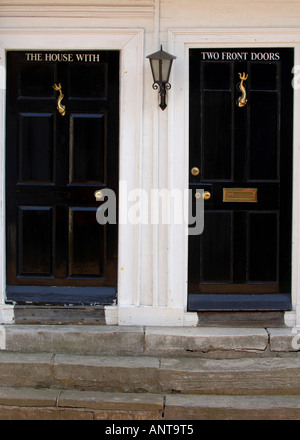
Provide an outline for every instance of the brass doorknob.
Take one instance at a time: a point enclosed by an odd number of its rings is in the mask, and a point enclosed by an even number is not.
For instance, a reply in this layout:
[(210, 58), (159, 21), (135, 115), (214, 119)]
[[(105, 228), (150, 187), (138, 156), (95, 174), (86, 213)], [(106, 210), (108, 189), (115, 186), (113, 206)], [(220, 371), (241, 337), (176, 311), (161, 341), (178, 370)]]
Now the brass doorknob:
[(195, 176), (199, 175), (200, 171), (198, 167), (194, 167), (191, 169), (191, 173), (194, 177)]
[(94, 193), (94, 195), (96, 199), (97, 200), (102, 198), (103, 196), (103, 192), (100, 190), (96, 190)]
[[(202, 195), (203, 199), (205, 200), (209, 200), (211, 197), (211, 193), (208, 191), (204, 191)], [(201, 197), (201, 193), (197, 192), (195, 194), (195, 198), (197, 198), (197, 199)]]
[(211, 197), (211, 193), (208, 191), (204, 191), (203, 196), (204, 200), (209, 200)]

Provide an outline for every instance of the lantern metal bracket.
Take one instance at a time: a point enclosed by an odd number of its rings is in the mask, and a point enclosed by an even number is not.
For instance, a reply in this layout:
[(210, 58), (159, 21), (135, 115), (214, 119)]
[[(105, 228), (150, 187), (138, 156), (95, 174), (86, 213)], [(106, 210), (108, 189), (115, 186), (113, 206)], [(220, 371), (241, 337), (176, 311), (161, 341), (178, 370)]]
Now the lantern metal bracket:
[(171, 84), (167, 82), (167, 83), (160, 82), (156, 82), (154, 83), (153, 83), (152, 87), (154, 90), (158, 90), (160, 97), (160, 102), (159, 107), (163, 110), (167, 107), (166, 100), (166, 91), (171, 89)]

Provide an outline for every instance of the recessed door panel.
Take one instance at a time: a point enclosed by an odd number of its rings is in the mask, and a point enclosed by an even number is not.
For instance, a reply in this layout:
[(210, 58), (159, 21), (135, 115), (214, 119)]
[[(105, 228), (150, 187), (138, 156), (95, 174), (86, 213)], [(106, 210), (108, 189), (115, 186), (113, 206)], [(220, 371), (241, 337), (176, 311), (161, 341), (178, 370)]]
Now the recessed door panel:
[(54, 210), (52, 207), (40, 206), (20, 206), (18, 212), (18, 269), (17, 276), (40, 277), (48, 277), (53, 276), (53, 256)]
[(206, 210), (206, 221), (205, 230), (207, 238), (206, 240), (200, 240), (200, 264), (201, 268), (200, 275), (201, 282), (222, 282), (226, 281), (230, 282), (232, 277), (231, 272), (232, 258), (231, 242), (232, 244), (231, 234), (232, 212), (216, 211), (212, 211)]
[(279, 154), (278, 150), (280, 146), (279, 140), (280, 136), (279, 118), (279, 112), (278, 93), (268, 91), (252, 91), (249, 99), (251, 99), (251, 110), (249, 126), (251, 129), (249, 135), (249, 180), (277, 180), (279, 170), (278, 166), (279, 164), (278, 160)]
[(69, 277), (85, 277), (102, 278), (105, 274), (105, 257), (104, 253), (106, 233), (105, 235), (105, 226), (101, 226), (95, 222), (96, 208), (72, 207), (69, 212)]
[(17, 73), (18, 88), (12, 92), (16, 93), (19, 99), (22, 98), (26, 99), (33, 98), (37, 100), (44, 98), (54, 98), (54, 91), (48, 85), (55, 82), (55, 77), (57, 66), (55, 63), (48, 64), (42, 63), (36, 63), (34, 70), (31, 63), (27, 61), (22, 62), (22, 61), (13, 67), (16, 67)]
[(100, 65), (96, 61), (93, 63), (86, 61), (84, 56), (79, 56), (79, 62), (69, 64), (69, 76), (70, 80), (69, 85), (69, 94), (72, 99), (107, 99), (108, 97), (107, 79), (108, 71), (108, 67), (104, 62)]
[(106, 136), (107, 122), (105, 114), (72, 114), (70, 117), (70, 183), (105, 183), (104, 175), (105, 171)]
[[(53, 158), (54, 136), (54, 115), (50, 113), (20, 113), (19, 118), (19, 182), (53, 182)], [(43, 148), (41, 148), (41, 139), (43, 139)]]
[(249, 234), (248, 238), (249, 256), (249, 272), (248, 277), (250, 282), (272, 282), (277, 285), (279, 278), (278, 270), (279, 254), (279, 245), (278, 216), (278, 212), (251, 212), (248, 214), (249, 222)]
[[(202, 164), (202, 170), (203, 180), (218, 179), (231, 179), (231, 139), (232, 135), (231, 128), (231, 92), (211, 91), (204, 90), (203, 95), (203, 106), (205, 109), (203, 112), (202, 122), (203, 142), (202, 156), (200, 160)], [(221, 149), (222, 155), (219, 154)]]

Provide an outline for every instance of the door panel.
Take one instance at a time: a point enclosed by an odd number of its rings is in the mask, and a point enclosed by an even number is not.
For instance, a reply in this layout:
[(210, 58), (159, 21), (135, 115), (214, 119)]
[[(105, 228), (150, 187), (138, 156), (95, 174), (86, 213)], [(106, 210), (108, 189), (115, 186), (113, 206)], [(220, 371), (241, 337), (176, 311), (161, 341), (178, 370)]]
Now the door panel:
[[(52, 260), (53, 250), (53, 208), (45, 206), (19, 206), (18, 218), (19, 222), (18, 227), (18, 250), (19, 260), (17, 276), (21, 277), (24, 276), (28, 277), (37, 276), (49, 277), (53, 276), (53, 264)], [(32, 246), (32, 242), (38, 245)]]
[(80, 64), (71, 64), (68, 66), (69, 88), (69, 95), (71, 99), (82, 99), (82, 98), (91, 100), (108, 99), (108, 90), (107, 86), (108, 76), (108, 67), (105, 63), (98, 65), (82, 63)]
[(207, 210), (205, 214), (206, 218), (205, 232), (208, 240), (202, 242), (200, 246), (201, 271), (200, 272), (201, 279), (205, 282), (218, 282), (231, 281), (231, 265), (232, 261), (231, 242), (231, 230), (232, 212), (216, 211), (211, 211)]
[(275, 288), (275, 283), (278, 283), (278, 241), (278, 212), (253, 212), (248, 213), (249, 231), (248, 243), (247, 243), (249, 250), (249, 264), (248, 262), (249, 271), (248, 278), (250, 282), (273, 282)]
[[(21, 302), (74, 303), (110, 303), (116, 298), (117, 280), (117, 225), (109, 224), (104, 226), (97, 223), (96, 212), (100, 203), (95, 200), (94, 191), (108, 187), (118, 193), (119, 66), (119, 51), (98, 51), (91, 53), (75, 51), (66, 53), (44, 52), (37, 53), (7, 52), (7, 139), (6, 162), (7, 248), (7, 299)], [(61, 83), (63, 96), (62, 103), (67, 109), (64, 116), (57, 111), (58, 92), (53, 89), (53, 83)]]
[[(203, 94), (203, 110), (202, 123), (203, 135), (202, 140), (203, 144), (202, 155), (202, 173), (204, 181), (214, 179), (231, 179), (231, 97), (229, 92), (213, 91), (209, 91), (205, 90)], [(224, 153), (221, 155), (219, 154), (220, 150)]]
[[(18, 86), (14, 89), (10, 90), (11, 95), (16, 96), (19, 100), (22, 99), (35, 98), (36, 100), (47, 99), (54, 100), (53, 90), (49, 89), (49, 84), (53, 84), (55, 81), (57, 68), (57, 64), (53, 63), (35, 63), (34, 69), (31, 63), (26, 62), (23, 57), (18, 58), (18, 64), (13, 67), (16, 78), (11, 78), (11, 80), (15, 80)], [(8, 53), (8, 59), (13, 56)]]
[[(290, 308), (291, 277), (291, 224), (292, 202), (292, 166), (293, 96), (291, 71), (293, 66), (293, 49), (286, 48), (258, 49), (231, 49), (190, 49), (190, 107), (189, 111), (190, 167), (199, 167), (199, 175), (193, 176), (189, 171), (190, 187), (193, 192), (202, 188), (211, 192), (211, 198), (204, 202), (204, 230), (201, 236), (189, 235), (189, 310), (268, 310), (273, 308), (283, 310)], [(228, 199), (222, 194), (225, 187), (230, 194), (231, 189), (257, 191), (257, 199), (234, 201)], [(242, 94), (240, 75), (244, 72), (248, 77), (243, 83), (246, 90), (246, 105), (239, 107), (237, 101)]]
[(95, 222), (96, 208), (71, 207), (69, 215), (69, 240), (70, 244), (69, 251), (69, 277), (103, 277), (105, 272), (104, 268), (105, 260), (104, 250), (105, 246), (105, 233), (104, 226), (101, 226)]
[(105, 133), (106, 119), (104, 114), (71, 114), (70, 119), (70, 164), (69, 168), (70, 172), (69, 183), (104, 183), (104, 166), (106, 146)]
[(270, 92), (251, 92), (250, 96), (251, 102), (251, 107), (250, 124), (251, 130), (249, 136), (250, 145), (249, 152), (249, 180), (278, 180), (278, 141), (279, 137), (278, 114), (278, 97), (276, 93)]
[[(21, 113), (19, 116), (19, 182), (47, 182), (49, 183), (53, 181), (53, 148), (54, 118), (52, 113)], [(43, 139), (43, 149), (40, 148), (41, 139)]]

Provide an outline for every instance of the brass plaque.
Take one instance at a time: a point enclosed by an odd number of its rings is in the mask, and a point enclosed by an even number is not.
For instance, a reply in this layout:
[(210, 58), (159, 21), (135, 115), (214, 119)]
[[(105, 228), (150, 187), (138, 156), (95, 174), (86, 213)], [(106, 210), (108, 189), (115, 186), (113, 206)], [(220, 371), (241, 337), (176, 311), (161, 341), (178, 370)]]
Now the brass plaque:
[(223, 188), (223, 202), (237, 202), (242, 203), (240, 202), (256, 203), (257, 201), (257, 188)]

